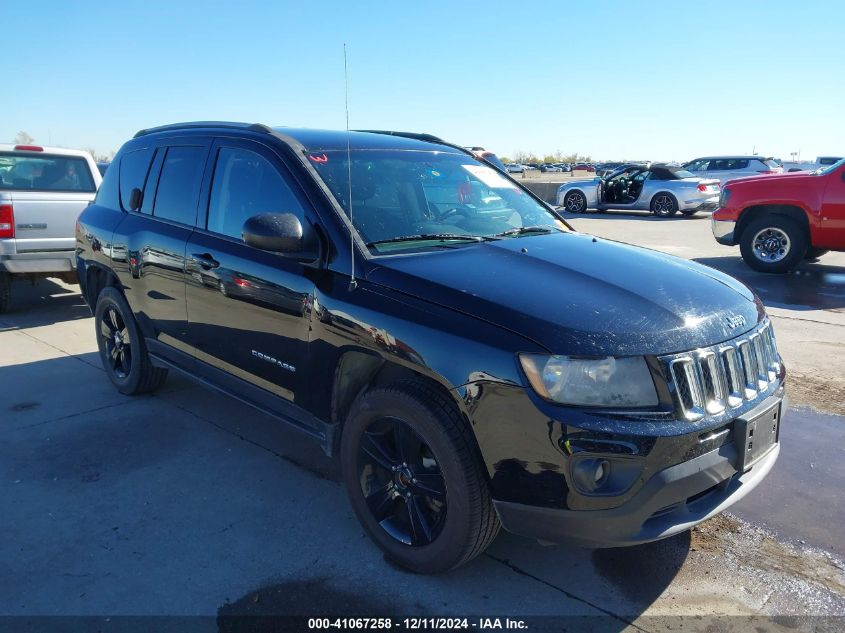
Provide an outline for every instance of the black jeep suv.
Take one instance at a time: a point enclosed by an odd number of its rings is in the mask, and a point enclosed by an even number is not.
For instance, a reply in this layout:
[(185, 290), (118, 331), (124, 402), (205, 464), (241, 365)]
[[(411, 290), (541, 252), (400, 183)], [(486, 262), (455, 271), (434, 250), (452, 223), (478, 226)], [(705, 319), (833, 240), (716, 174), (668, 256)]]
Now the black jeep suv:
[(136, 394), (159, 388), (170, 370), (177, 370), (310, 434), (341, 460), (344, 483), (355, 511), (368, 534), (393, 560), (416, 571), (433, 572), (452, 568), (483, 552), (501, 527), (525, 536), (597, 547), (640, 543), (676, 534), (725, 509), (755, 487), (770, 470), (779, 452), (778, 435), (785, 373), (764, 308), (748, 287), (712, 269), (651, 251), (579, 234), (530, 192), (468, 151), (428, 135), (387, 132), (331, 132), (224, 123), (193, 123), (143, 130), (121, 148), (93, 203), (80, 215), (77, 233), (78, 270), (85, 299), (94, 313), (99, 350), (109, 378), (121, 393)]

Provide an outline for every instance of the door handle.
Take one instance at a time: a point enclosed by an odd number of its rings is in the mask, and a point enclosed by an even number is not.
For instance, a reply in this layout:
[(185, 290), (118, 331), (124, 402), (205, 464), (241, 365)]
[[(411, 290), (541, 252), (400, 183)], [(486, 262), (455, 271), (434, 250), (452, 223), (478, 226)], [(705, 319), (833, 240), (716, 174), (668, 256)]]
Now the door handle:
[(209, 253), (193, 253), (192, 256), (193, 261), (199, 264), (202, 268), (207, 269), (205, 270), (219, 267), (219, 262), (212, 257)]

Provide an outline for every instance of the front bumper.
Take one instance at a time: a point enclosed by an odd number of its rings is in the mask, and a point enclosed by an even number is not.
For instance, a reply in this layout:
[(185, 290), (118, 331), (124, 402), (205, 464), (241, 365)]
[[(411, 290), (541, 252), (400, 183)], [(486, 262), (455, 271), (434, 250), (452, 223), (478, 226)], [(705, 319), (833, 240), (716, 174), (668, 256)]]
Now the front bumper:
[(711, 217), (711, 229), (717, 242), (723, 245), (731, 246), (735, 245), (734, 234), (735, 233), (736, 221), (732, 220), (719, 220), (714, 217)]
[[(596, 548), (634, 545), (669, 537), (684, 531), (720, 513), (744, 497), (764, 479), (776, 461), (781, 448), (776, 438), (770, 449), (743, 473), (736, 470), (741, 461), (736, 442), (724, 444), (717, 449), (660, 471), (651, 477), (636, 494), (620, 506), (601, 510), (575, 510), (527, 505), (510, 501), (493, 501), (501, 522), (507, 531), (544, 541), (569, 543)], [(769, 410), (781, 400), (773, 397), (766, 400), (754, 411)]]
[(75, 251), (61, 251), (59, 252), (29, 253), (23, 253), (11, 255), (0, 255), (0, 271), (5, 271), (12, 274), (53, 273), (75, 271), (76, 259)]

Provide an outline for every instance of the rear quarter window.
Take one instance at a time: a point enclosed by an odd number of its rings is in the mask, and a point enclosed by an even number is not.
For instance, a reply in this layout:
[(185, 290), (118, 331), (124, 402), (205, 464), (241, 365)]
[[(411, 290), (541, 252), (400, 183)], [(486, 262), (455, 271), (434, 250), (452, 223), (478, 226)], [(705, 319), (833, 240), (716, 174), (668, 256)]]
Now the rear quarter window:
[(0, 190), (11, 190), (51, 192), (95, 193), (96, 187), (87, 159), (76, 156), (66, 156), (27, 152), (1, 152), (0, 157)]

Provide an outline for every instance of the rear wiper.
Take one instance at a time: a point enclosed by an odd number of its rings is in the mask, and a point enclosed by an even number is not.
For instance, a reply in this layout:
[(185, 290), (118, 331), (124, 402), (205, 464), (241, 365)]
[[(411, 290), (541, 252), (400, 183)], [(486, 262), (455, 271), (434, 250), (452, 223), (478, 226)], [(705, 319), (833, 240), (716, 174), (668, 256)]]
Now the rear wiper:
[(527, 227), (519, 227), (507, 230), (496, 234), (491, 237), (505, 237), (526, 234), (547, 234), (553, 232), (553, 229), (545, 226), (529, 226)]
[(481, 242), (487, 239), (481, 236), (453, 234), (449, 233), (444, 233), (440, 234), (422, 234), (416, 235), (400, 236), (373, 241), (366, 244), (367, 247), (370, 247), (383, 244), (416, 241), (462, 241)]

